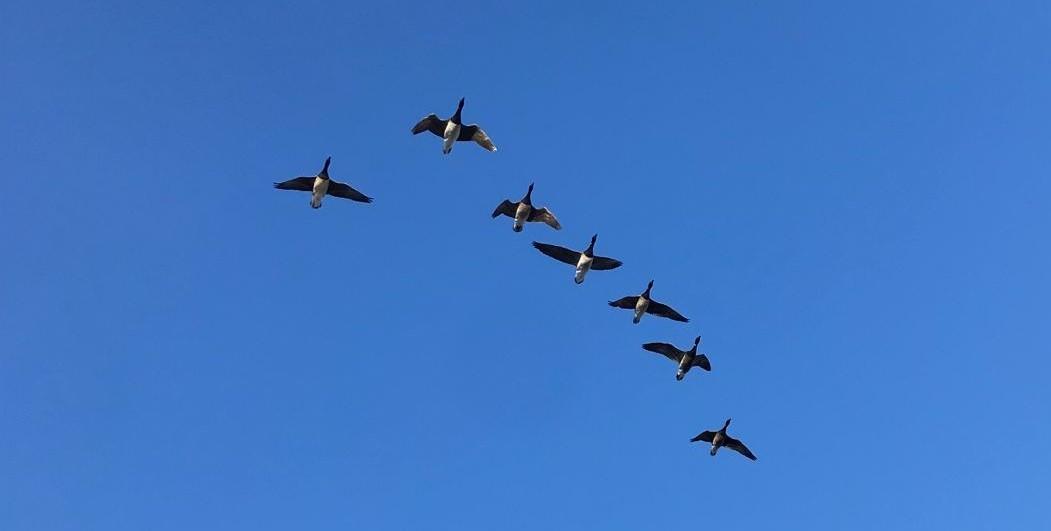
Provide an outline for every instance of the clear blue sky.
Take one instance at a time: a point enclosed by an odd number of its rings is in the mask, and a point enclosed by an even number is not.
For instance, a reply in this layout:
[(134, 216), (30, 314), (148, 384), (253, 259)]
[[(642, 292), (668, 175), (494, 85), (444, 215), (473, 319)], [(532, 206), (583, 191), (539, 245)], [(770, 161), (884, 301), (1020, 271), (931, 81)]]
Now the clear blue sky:
[[(0, 5), (0, 222), (0, 530), (419, 529), (688, 529), (725, 524), (727, 529), (1048, 529), (1051, 525), (1049, 348), (1051, 149), (1051, 9), (1046, 2), (697, 2), (678, 5), (450, 2), (61, 2), (9, 0)], [(448, 115), (465, 95), (465, 121), (481, 123), (501, 150), (494, 154), (464, 143), (443, 158), (438, 138), (409, 135), (409, 128), (427, 112)], [(372, 206), (333, 199), (311, 211), (308, 194), (273, 190), (270, 183), (317, 171), (330, 154), (333, 175), (377, 199)], [(533, 251), (532, 239), (580, 248), (597, 231), (599, 252), (626, 264), (573, 285), (572, 270)], [(564, 231), (533, 225), (520, 234), (488, 214), (504, 198), (518, 199), (532, 180), (535, 200), (560, 215)], [(714, 368), (676, 383), (672, 363), (639, 348), (647, 340), (686, 345), (700, 333)], [(650, 318), (632, 327), (629, 312), (607, 308), (606, 300), (639, 292), (652, 277), (657, 297), (693, 319), (688, 325)], [(755, 464), (729, 451), (714, 458), (688, 438), (733, 416), (732, 430), (760, 456)]]

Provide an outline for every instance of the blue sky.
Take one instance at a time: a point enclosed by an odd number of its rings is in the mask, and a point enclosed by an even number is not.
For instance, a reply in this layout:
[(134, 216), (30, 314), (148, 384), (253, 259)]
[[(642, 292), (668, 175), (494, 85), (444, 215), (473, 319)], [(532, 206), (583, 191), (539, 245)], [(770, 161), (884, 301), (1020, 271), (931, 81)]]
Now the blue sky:
[[(739, 529), (1035, 529), (1051, 527), (1048, 328), (1051, 135), (1050, 8), (1046, 2), (747, 2), (637, 4), (368, 2), (93, 3), (10, 0), (0, 7), (0, 167), (8, 185), (0, 198), (0, 331), (0, 528), (13, 530), (356, 529), (691, 529), (714, 524)], [(408, 134), (425, 113), (449, 114), (464, 95), (464, 120), (481, 123), (501, 150), (492, 154), (465, 143), (443, 158), (438, 139)], [(314, 212), (307, 194), (272, 190), (272, 182), (315, 172), (330, 154), (333, 176), (377, 198), (372, 206), (331, 199)], [(571, 269), (533, 251), (530, 239), (581, 248), (597, 231), (598, 252), (626, 263), (574, 286)], [(521, 235), (488, 214), (504, 198), (518, 199), (532, 180), (535, 201), (557, 213), (565, 229), (530, 226)], [(605, 301), (641, 291), (652, 278), (656, 297), (693, 319), (687, 324), (647, 318), (637, 327)], [(700, 333), (714, 369), (675, 381), (673, 364), (638, 347), (649, 340), (686, 345)], [(733, 416), (732, 430), (761, 458), (755, 464), (729, 452), (711, 458), (688, 438)]]

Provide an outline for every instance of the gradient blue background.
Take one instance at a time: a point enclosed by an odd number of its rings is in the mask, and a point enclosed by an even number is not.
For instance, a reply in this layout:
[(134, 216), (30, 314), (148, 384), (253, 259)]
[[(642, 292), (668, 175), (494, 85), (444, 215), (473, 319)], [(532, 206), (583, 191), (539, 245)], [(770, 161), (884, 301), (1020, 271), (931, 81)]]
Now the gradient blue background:
[[(0, 529), (13, 530), (357, 529), (765, 529), (1051, 529), (1051, 393), (1048, 389), (1051, 66), (1051, 7), (1045, 2), (703, 2), (676, 5), (450, 2), (6, 2), (0, 5), (0, 222)], [(483, 124), (501, 150), (492, 154), (465, 143), (443, 158), (438, 138), (409, 135), (415, 121), (431, 111), (447, 116), (466, 95), (465, 121)], [(311, 211), (308, 194), (272, 190), (271, 182), (316, 172), (329, 154), (334, 176), (377, 198), (372, 206), (332, 199)], [(574, 286), (571, 270), (528, 247), (532, 238), (581, 248), (598, 231), (598, 251), (626, 263)], [(488, 214), (504, 198), (518, 199), (533, 179), (536, 201), (560, 215), (564, 231), (533, 225), (520, 235)], [(673, 364), (638, 347), (654, 339), (685, 345), (700, 332), (715, 369), (675, 382)], [(650, 318), (632, 327), (629, 312), (609, 309), (605, 300), (639, 292), (652, 277), (656, 296), (693, 319), (688, 325)], [(730, 453), (711, 458), (688, 438), (729, 418), (759, 462)]]

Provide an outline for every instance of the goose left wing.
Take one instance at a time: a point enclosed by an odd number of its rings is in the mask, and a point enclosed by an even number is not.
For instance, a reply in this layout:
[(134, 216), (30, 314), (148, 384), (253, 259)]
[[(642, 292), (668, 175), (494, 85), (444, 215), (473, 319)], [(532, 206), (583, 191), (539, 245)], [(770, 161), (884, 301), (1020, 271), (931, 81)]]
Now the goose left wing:
[(496, 207), (492, 214), (492, 217), (495, 218), (502, 215), (514, 218), (517, 207), (517, 204), (505, 199), (501, 204)]
[(491, 152), (497, 151), (496, 147), (484, 131), (476, 124), (462, 125), (458, 138), (458, 141), (465, 141), (470, 140), (475, 142), (482, 147)]
[(647, 343), (642, 345), (642, 348), (648, 351), (661, 354), (673, 361), (677, 363), (680, 361), (682, 352), (672, 345), (665, 343), (656, 342), (652, 343)]
[(702, 441), (710, 443), (713, 441), (716, 432), (710, 431), (704, 431), (691, 439), (691, 442), (695, 442)]
[(611, 270), (619, 267), (623, 265), (621, 261), (606, 257), (594, 256), (591, 268), (593, 270)]
[(557, 260), (570, 265), (576, 266), (580, 258), (581, 253), (563, 247), (534, 241), (532, 245), (542, 253)]
[(702, 353), (697, 355), (691, 362), (691, 366), (701, 367), (700, 368), (706, 371), (711, 371), (711, 367), (709, 359), (707, 358), (705, 354)]
[(741, 441), (727, 435), (725, 438), (724, 446), (735, 451), (754, 461), (758, 459)]
[(438, 136), (443, 138), (445, 129), (448, 121), (440, 119), (437, 115), (432, 113), (422, 119), (413, 127), (412, 132), (414, 135), (425, 131), (429, 131)]
[(274, 188), (286, 190), (307, 191), (312, 191), (315, 177), (309, 177), (305, 176), (295, 178), (279, 183), (274, 183)]
[(646, 312), (680, 322), (689, 322), (688, 318), (683, 316), (673, 309), (664, 304), (651, 300), (647, 308)]
[(561, 225), (553, 214), (546, 208), (540, 208), (538, 209), (533, 209), (529, 216), (528, 221), (531, 222), (542, 222), (557, 230), (561, 230)]
[(348, 185), (331, 180), (326, 194), (337, 197), (344, 198), (363, 203), (371, 203), (373, 199), (365, 195)]

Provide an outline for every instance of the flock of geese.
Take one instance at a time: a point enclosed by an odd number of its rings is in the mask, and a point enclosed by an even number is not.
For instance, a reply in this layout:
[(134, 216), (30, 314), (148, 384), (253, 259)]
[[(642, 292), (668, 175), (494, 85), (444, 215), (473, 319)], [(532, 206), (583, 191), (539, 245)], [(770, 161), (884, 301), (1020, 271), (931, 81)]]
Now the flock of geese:
[[(449, 154), (457, 141), (473, 141), (491, 153), (498, 150), (485, 131), (476, 124), (464, 125), (460, 119), (465, 100), (461, 98), (453, 115), (447, 119), (441, 119), (435, 114), (428, 114), (411, 129), (414, 135), (427, 131), (441, 138), (443, 154)], [(320, 208), (324, 197), (328, 195), (363, 203), (370, 203), (374, 200), (347, 184), (335, 181), (329, 176), (330, 156), (317, 175), (298, 177), (273, 185), (278, 189), (311, 192), (310, 206), (315, 209)], [(578, 284), (583, 283), (588, 272), (616, 269), (622, 265), (621, 261), (612, 258), (594, 255), (597, 234), (592, 236), (587, 247), (579, 251), (556, 245), (534, 241), (532, 245), (543, 254), (575, 268), (574, 281)], [(561, 225), (554, 214), (546, 208), (533, 206), (532, 199), (534, 186), (531, 182), (523, 198), (516, 202), (505, 199), (493, 210), (492, 219), (503, 215), (513, 219), (513, 232), (521, 232), (525, 224), (533, 222), (543, 223), (559, 231)], [(654, 284), (651, 279), (642, 294), (626, 296), (608, 303), (611, 307), (633, 310), (633, 323), (638, 324), (645, 313), (684, 323), (690, 321), (672, 307), (652, 299), (651, 292)], [(676, 380), (682, 380), (692, 367), (698, 367), (705, 371), (711, 371), (711, 364), (706, 355), (697, 351), (702, 339), (698, 335), (689, 350), (682, 350), (669, 343), (657, 342), (642, 344), (643, 349), (665, 356), (677, 364)], [(752, 460), (758, 459), (741, 441), (726, 434), (731, 419), (727, 419), (718, 431), (704, 431), (692, 438), (691, 442), (703, 441), (710, 444), (710, 455), (715, 456), (720, 448), (729, 448)]]

